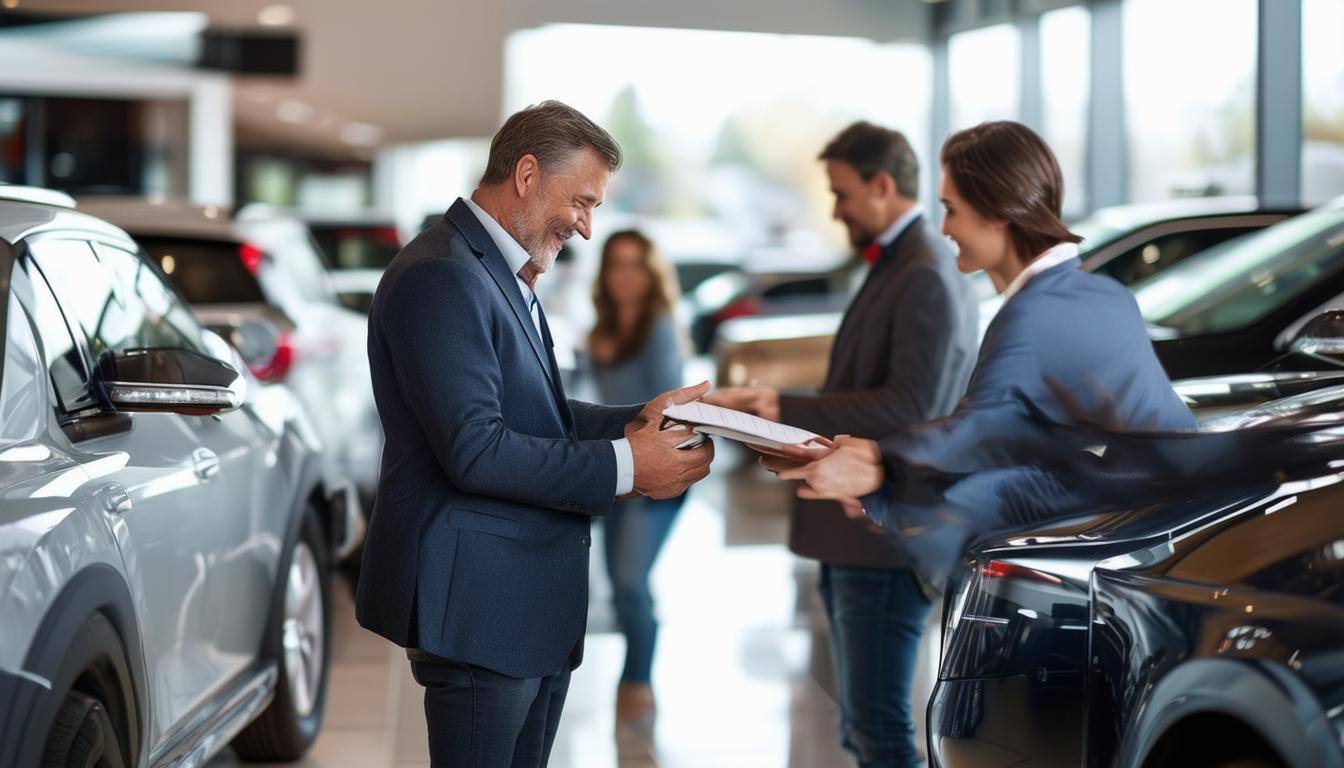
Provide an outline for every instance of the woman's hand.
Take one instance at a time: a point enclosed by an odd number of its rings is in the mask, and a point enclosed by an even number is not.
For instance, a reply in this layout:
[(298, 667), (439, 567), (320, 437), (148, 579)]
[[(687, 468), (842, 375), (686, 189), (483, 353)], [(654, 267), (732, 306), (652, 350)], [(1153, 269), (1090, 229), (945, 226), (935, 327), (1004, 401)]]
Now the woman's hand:
[[(797, 493), (800, 498), (809, 499), (855, 500), (880, 488), (886, 478), (880, 450), (875, 441), (847, 436), (838, 436), (835, 441), (837, 448), (823, 457), (798, 466), (782, 467), (776, 472), (781, 479), (802, 481)], [(847, 509), (856, 506), (856, 502), (844, 505)]]

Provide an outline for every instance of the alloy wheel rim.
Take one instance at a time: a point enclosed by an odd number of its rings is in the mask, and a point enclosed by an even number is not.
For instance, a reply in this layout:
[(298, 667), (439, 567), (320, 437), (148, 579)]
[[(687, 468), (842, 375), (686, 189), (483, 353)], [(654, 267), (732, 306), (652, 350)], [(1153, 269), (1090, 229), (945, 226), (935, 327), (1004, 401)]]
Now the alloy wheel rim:
[(311, 549), (305, 542), (299, 542), (295, 548), (287, 579), (285, 602), (285, 618), (282, 636), (284, 664), (293, 707), (300, 718), (308, 716), (314, 708), (322, 674), (324, 646), (324, 610), (319, 570)]

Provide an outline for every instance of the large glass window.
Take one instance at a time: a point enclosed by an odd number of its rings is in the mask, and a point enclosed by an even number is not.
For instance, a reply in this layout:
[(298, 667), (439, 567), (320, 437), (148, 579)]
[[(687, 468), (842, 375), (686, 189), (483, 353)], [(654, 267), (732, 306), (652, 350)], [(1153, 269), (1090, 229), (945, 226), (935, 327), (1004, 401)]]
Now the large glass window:
[(1043, 14), (1040, 21), (1041, 75), (1043, 136), (1058, 158), (1065, 181), (1063, 208), (1066, 218), (1073, 218), (1086, 211), (1086, 146), (1090, 85), (1090, 12), (1080, 6), (1061, 9)]
[[(925, 164), (932, 85), (931, 57), (925, 45), (879, 44), (867, 39), (563, 24), (516, 32), (506, 46), (506, 113), (547, 98), (558, 98), (581, 110), (612, 132), (625, 152), (624, 164), (607, 189), (608, 206), (595, 218), (598, 228), (622, 225), (614, 214), (635, 212), (659, 239), (660, 248), (673, 259), (731, 254), (735, 259), (760, 247), (795, 255), (846, 249), (842, 228), (830, 221), (832, 201), (818, 153), (836, 132), (861, 118), (903, 131)], [(592, 250), (584, 243), (572, 243), (577, 250)]]
[(950, 94), (950, 129), (956, 130), (990, 120), (1018, 119), (1021, 83), (1020, 62), (1020, 36), (1015, 26), (1003, 24), (957, 34), (949, 38), (948, 58)]
[(1344, 193), (1344, 47), (1341, 43), (1341, 35), (1344, 31), (1344, 0), (1303, 0), (1303, 66), (1304, 138), (1302, 150), (1302, 199), (1308, 205), (1324, 202)]
[(1253, 193), (1255, 174), (1255, 96), (1257, 36), (1257, 3), (1253, 0), (1126, 0), (1123, 13), (1125, 112), (1128, 134), (1130, 200), (1144, 201), (1183, 196)]

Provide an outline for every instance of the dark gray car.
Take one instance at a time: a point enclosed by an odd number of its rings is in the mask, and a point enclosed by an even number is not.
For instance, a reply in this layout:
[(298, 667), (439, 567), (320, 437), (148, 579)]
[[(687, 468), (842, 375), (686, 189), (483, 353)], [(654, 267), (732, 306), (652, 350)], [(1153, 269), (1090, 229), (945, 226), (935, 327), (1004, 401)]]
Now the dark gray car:
[(0, 766), (142, 766), (199, 764), (231, 742), (243, 757), (294, 760), (313, 742), (322, 718), (328, 653), (328, 565), (362, 532), (351, 487), (322, 479), (318, 442), (289, 390), (257, 383), (232, 347), (198, 325), (189, 309), (124, 231), (70, 209), (71, 200), (49, 191), (0, 186), (0, 542)]

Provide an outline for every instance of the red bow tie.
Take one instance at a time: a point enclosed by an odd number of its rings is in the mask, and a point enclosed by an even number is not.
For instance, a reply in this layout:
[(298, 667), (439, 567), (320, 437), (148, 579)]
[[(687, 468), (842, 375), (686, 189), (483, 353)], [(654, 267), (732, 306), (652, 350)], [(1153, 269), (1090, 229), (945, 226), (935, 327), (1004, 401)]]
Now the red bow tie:
[(872, 242), (863, 250), (862, 257), (865, 262), (871, 266), (876, 264), (880, 257), (882, 249), (876, 242)]

